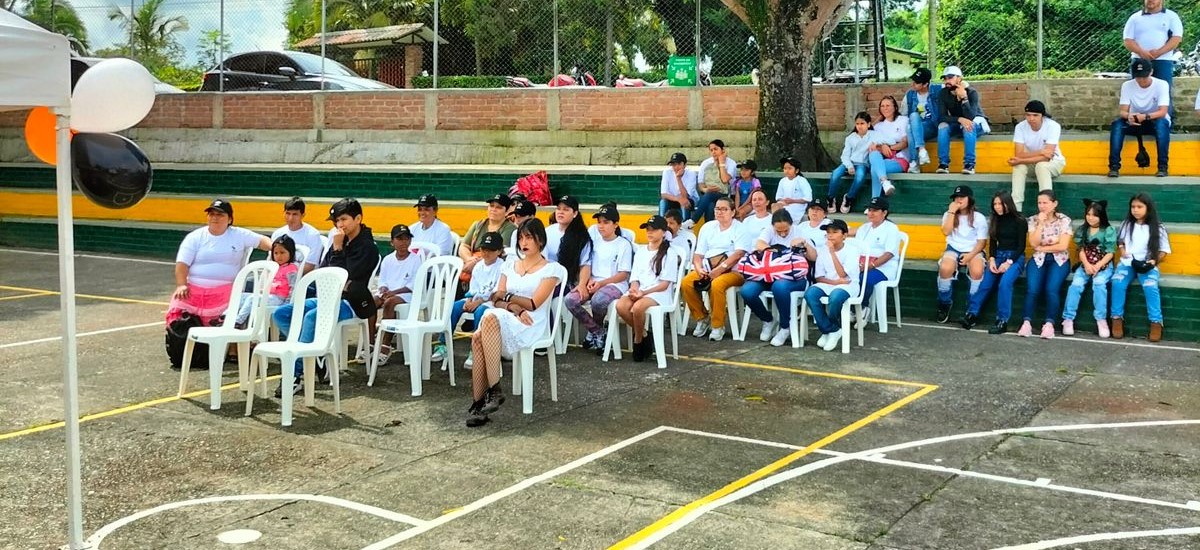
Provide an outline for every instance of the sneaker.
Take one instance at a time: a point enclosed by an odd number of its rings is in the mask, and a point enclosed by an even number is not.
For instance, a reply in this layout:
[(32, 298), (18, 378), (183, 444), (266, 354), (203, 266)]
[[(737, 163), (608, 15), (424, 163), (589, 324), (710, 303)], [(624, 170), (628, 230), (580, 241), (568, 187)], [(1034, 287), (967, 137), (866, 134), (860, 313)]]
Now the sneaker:
[[(301, 395), (304, 390), (304, 385), (303, 378), (295, 378), (292, 390), (292, 395)], [(283, 383), (281, 382), (275, 393), (275, 398), (282, 398), (283, 394)]]
[(935, 316), (935, 321), (939, 323), (947, 323), (950, 318), (953, 302), (950, 303), (942, 304), (938, 304), (936, 318)]
[(1000, 320), (996, 320), (995, 324), (989, 328), (988, 333), (994, 335), (1005, 334), (1008, 330), (1007, 322)]
[(1111, 321), (1111, 337), (1115, 339), (1120, 339), (1124, 338), (1124, 331), (1123, 318), (1115, 317)]
[(593, 342), (595, 346), (595, 352), (599, 355), (603, 355), (604, 350), (606, 346), (606, 336), (602, 334), (598, 336), (593, 336)]
[(1032, 329), (1031, 324), (1029, 320), (1024, 320), (1017, 333), (1020, 337), (1028, 337), (1032, 336)]
[(831, 195), (826, 198), (827, 208), (830, 211), (837, 211), (838, 207), (838, 200), (835, 196)]
[(480, 411), (484, 402), (485, 401), (481, 400), (473, 403), (469, 408), (467, 412), (466, 423), (466, 427), (477, 427), (482, 426), (488, 422), (489, 420), (488, 416)]
[(713, 328), (709, 336), (709, 341), (718, 341), (722, 340), (725, 333), (725, 328)]
[(843, 195), (838, 211), (844, 214), (849, 213), (852, 207), (853, 202), (848, 195)]
[[(444, 361), (446, 356), (446, 345), (439, 343), (433, 346), (433, 350), (430, 357), (430, 360), (435, 362), (440, 361)], [(445, 370), (445, 366), (443, 364), (443, 370)]]
[(1097, 321), (1097, 330), (1099, 338), (1108, 338), (1111, 336), (1107, 320), (1102, 319)]
[(918, 163), (921, 165), (930, 164), (931, 160), (928, 153), (926, 148), (920, 147), (918, 150)]
[(1107, 177), (1114, 178), (1120, 177), (1119, 176), (1119, 170), (1117, 169), (1110, 169), (1107, 174)]
[(315, 369), (316, 379), (318, 383), (331, 384), (331, 379), (329, 375), (329, 369), (327, 368), (325, 358), (321, 357), (316, 360)]
[(783, 346), (788, 340), (790, 337), (790, 331), (785, 329), (780, 329), (771, 340), (770, 342), (772, 346), (777, 347)]
[(888, 178), (881, 178), (880, 180), (882, 191), (885, 196), (892, 196), (895, 192), (895, 188)]
[(1073, 320), (1064, 319), (1062, 322), (1062, 334), (1065, 336), (1073, 336), (1075, 332), (1074, 329)]
[(1052, 339), (1055, 335), (1055, 331), (1053, 323), (1047, 322), (1043, 324), (1040, 334), (1040, 337), (1044, 339)]
[(764, 323), (760, 335), (760, 341), (765, 342), (770, 341), (775, 334), (779, 331), (778, 323), (774, 320)]
[(960, 324), (963, 329), (970, 330), (978, 323), (978, 318), (976, 314), (968, 313), (961, 319)]
[(818, 339), (816, 343), (817, 347), (824, 347), (824, 345), (828, 338), (828, 334), (822, 334)]
[(907, 170), (907, 173), (912, 174), (921, 174), (920, 165), (916, 163), (911, 163)]
[(380, 349), (378, 357), (376, 361), (376, 367), (380, 367), (386, 365), (389, 361), (392, 350), (390, 346), (384, 345), (379, 347)]
[(358, 352), (355, 359), (358, 363), (362, 363), (364, 364), (368, 362), (372, 347), (369, 345), (362, 350)]
[(842, 336), (840, 330), (838, 330), (826, 335), (825, 341), (821, 348), (826, 351), (831, 351), (835, 350)]
[(468, 354), (468, 355), (464, 362), (464, 368), (467, 370), (471, 370), (473, 366), (473, 352)]
[(479, 411), (485, 415), (496, 412), (506, 399), (498, 383), (486, 391), (483, 402)]
[(592, 350), (597, 349), (596, 343), (591, 333), (586, 333), (580, 346), (584, 350)]
[(1155, 175), (1157, 177), (1167, 177), (1168, 173), (1166, 169), (1158, 169)]
[(945, 164), (939, 164), (936, 170), (936, 173), (941, 174), (948, 174), (949, 172), (949, 166)]
[(692, 220), (689, 219), (684, 221), (681, 225), (681, 229), (686, 231), (690, 231), (695, 224), (696, 223)]
[(698, 320), (692, 334), (695, 337), (700, 338), (704, 337), (707, 333), (710, 326), (709, 324), (710, 322), (708, 317)]
[(974, 175), (976, 171), (975, 172), (975, 167), (972, 163), (971, 165), (964, 165), (964, 166), (961, 172), (964, 175)]

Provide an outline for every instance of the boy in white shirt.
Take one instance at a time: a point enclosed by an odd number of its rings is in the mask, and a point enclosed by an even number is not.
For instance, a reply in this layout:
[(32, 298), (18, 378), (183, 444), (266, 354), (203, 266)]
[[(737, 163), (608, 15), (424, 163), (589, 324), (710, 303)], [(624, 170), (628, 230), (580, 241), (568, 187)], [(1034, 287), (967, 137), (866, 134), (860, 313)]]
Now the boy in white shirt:
[[(408, 303), (412, 298), (412, 288), (422, 260), (420, 255), (412, 253), (411, 248), (413, 236), (408, 226), (403, 224), (396, 224), (391, 231), (391, 244), (396, 253), (384, 257), (380, 265), (378, 287), (374, 293), (375, 304), (382, 310), (382, 319), (396, 319), (396, 306)], [(391, 333), (385, 332), (380, 343), (379, 364), (385, 364), (391, 351), (389, 344)], [(375, 329), (372, 325), (370, 332), (375, 334)], [(370, 324), (375, 325), (373, 316)]]
[(1062, 175), (1066, 162), (1059, 145), (1062, 127), (1048, 116), (1045, 105), (1041, 101), (1032, 100), (1025, 105), (1025, 120), (1016, 125), (1013, 136), (1014, 153), (1007, 163), (1013, 168), (1012, 177), (1012, 196), (1018, 212), (1022, 210), (1025, 193), (1025, 181), (1031, 166), (1035, 173), (1040, 191), (1054, 188), (1052, 178)]
[[(815, 270), (815, 283), (805, 292), (805, 299), (812, 314), (815, 322), (822, 335), (816, 344), (827, 352), (835, 349), (842, 336), (840, 328), (841, 311), (846, 301), (858, 294), (860, 273), (859, 262), (859, 249), (846, 243), (849, 230), (845, 221), (834, 219), (826, 227), (828, 240), (824, 246), (818, 246)], [(821, 304), (820, 299), (828, 297), (828, 306)]]
[(298, 196), (285, 201), (284, 208), (285, 225), (275, 230), (271, 236), (271, 242), (276, 241), (281, 235), (287, 235), (292, 238), (296, 245), (302, 246), (306, 254), (303, 261), (302, 270), (302, 275), (314, 269), (319, 265), (324, 254), (320, 232), (310, 225), (303, 221), (306, 209), (306, 203)]
[(686, 219), (698, 196), (697, 186), (698, 180), (698, 173), (687, 169), (687, 156), (681, 152), (675, 152), (668, 161), (668, 168), (663, 171), (660, 186), (660, 195), (659, 212), (661, 216), (671, 209), (678, 209)]
[[(497, 232), (484, 233), (480, 246), (481, 259), (476, 265), (467, 291), (463, 299), (458, 300), (452, 305), (451, 320), (451, 327), (456, 329), (464, 313), (472, 313), (475, 320), (481, 319), (483, 314), (489, 307), (488, 299), (498, 283), (505, 262), (502, 258), (504, 244), (502, 235)], [(435, 346), (431, 358), (432, 362), (442, 360), (445, 356), (444, 335)], [(469, 325), (464, 324), (463, 329), (467, 331), (474, 331), (475, 321), (469, 321)], [(471, 361), (469, 357), (466, 366), (471, 367)]]
[(1171, 122), (1169, 113), (1170, 99), (1169, 85), (1164, 81), (1151, 76), (1152, 68), (1150, 61), (1143, 59), (1135, 59), (1130, 66), (1133, 79), (1122, 84), (1119, 98), (1120, 116), (1111, 124), (1108, 177), (1118, 177), (1121, 164), (1121, 153), (1126, 135), (1154, 135), (1157, 151), (1157, 177), (1167, 176)]

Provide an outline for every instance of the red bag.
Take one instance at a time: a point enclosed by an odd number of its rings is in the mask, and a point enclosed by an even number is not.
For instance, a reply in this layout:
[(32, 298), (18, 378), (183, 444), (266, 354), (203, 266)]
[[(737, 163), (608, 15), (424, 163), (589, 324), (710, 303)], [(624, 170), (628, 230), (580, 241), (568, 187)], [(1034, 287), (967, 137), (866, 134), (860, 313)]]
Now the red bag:
[(547, 171), (539, 171), (537, 172), (517, 179), (514, 185), (509, 190), (510, 195), (518, 192), (523, 194), (529, 201), (538, 206), (548, 206), (552, 204), (552, 200), (549, 187)]

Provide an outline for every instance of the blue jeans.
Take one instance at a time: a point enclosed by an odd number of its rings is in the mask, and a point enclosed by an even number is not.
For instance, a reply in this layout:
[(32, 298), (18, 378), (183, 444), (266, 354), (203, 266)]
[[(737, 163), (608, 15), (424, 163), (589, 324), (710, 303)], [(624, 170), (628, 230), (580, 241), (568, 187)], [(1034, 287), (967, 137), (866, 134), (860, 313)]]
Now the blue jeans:
[[(1173, 88), (1173, 77), (1174, 61), (1170, 60), (1152, 60), (1152, 76), (1166, 82), (1169, 88)], [(1169, 109), (1169, 113), (1172, 120), (1176, 120), (1173, 97)]]
[[(824, 334), (829, 334), (840, 330), (841, 326), (840, 315), (845, 302), (851, 297), (844, 289), (835, 289), (828, 296), (828, 309), (820, 303), (820, 299), (827, 296), (825, 290), (818, 286), (812, 286), (806, 291), (805, 298), (818, 329)], [(836, 321), (830, 320), (835, 317)]]
[(877, 197), (882, 195), (882, 190), (880, 179), (888, 174), (903, 172), (903, 167), (900, 162), (894, 159), (885, 159), (879, 151), (873, 151), (868, 154), (868, 160), (870, 167), (870, 174), (872, 181), (872, 197)]
[(1109, 170), (1119, 170), (1121, 166), (1121, 152), (1127, 135), (1133, 135), (1154, 136), (1157, 152), (1157, 169), (1166, 170), (1168, 166), (1171, 123), (1166, 118), (1161, 118), (1148, 121), (1136, 126), (1132, 126), (1124, 119), (1118, 118), (1111, 124), (1110, 135)]
[(1000, 250), (996, 253), (995, 260), (997, 266), (1012, 258), (1013, 262), (1005, 273), (997, 274), (992, 273), (990, 269), (985, 269), (982, 281), (975, 294), (969, 298), (967, 314), (978, 315), (987, 299), (993, 287), (997, 287), (996, 321), (1007, 322), (1011, 316), (1013, 290), (1016, 280), (1019, 279), (1024, 268), (1025, 262), (1024, 256), (1021, 252)]
[[(853, 200), (857, 195), (869, 172), (869, 167), (865, 164), (855, 164), (855, 172), (852, 183), (846, 195)], [(839, 164), (831, 174), (829, 184), (827, 197), (839, 197), (838, 190), (840, 179), (847, 175), (848, 171), (844, 164)], [(795, 223), (800, 220), (794, 220)]]
[(871, 269), (867, 274), (867, 280), (863, 302), (864, 305), (869, 305), (869, 301), (873, 293), (873, 290), (876, 284), (888, 280), (886, 276), (878, 269)]
[[(466, 299), (456, 300), (452, 306), (451, 319), (451, 325), (452, 329), (456, 328), (463, 315)], [(473, 312), (474, 320), (471, 324), (471, 328), (465, 330), (473, 331), (478, 321), (481, 320), (484, 312), (491, 307), (489, 302), (484, 302), (476, 307), (475, 311)], [(440, 334), (438, 342), (445, 343), (445, 336)]]
[(963, 163), (964, 167), (974, 167), (976, 160), (976, 138), (986, 135), (978, 123), (974, 124), (972, 131), (965, 131), (957, 120), (942, 121), (938, 127), (938, 153), (939, 165), (950, 165), (950, 142), (951, 136), (961, 134), (964, 144), (964, 152)]
[(926, 142), (926, 136), (931, 136), (937, 134), (938, 130), (937, 123), (931, 119), (922, 119), (915, 114), (909, 116), (909, 126), (907, 135), (908, 141), (908, 157), (911, 162), (917, 162), (919, 158), (918, 148), (925, 147)]
[[(666, 199), (660, 199), (659, 206), (659, 214), (664, 216), (669, 209), (676, 208), (680, 210), (682, 218), (685, 220), (689, 218), (690, 209), (682, 207), (680, 203), (674, 201), (670, 201)], [(693, 198), (689, 197), (690, 204), (694, 204)]]
[(1059, 264), (1048, 253), (1042, 265), (1038, 266), (1034, 258), (1030, 258), (1026, 264), (1027, 287), (1023, 309), (1024, 320), (1032, 321), (1035, 309), (1043, 293), (1045, 293), (1045, 322), (1053, 323), (1057, 322), (1061, 304), (1061, 286), (1070, 270), (1070, 263)]
[(727, 194), (716, 192), (708, 192), (701, 195), (695, 204), (695, 208), (690, 217), (693, 222), (698, 222), (702, 215), (706, 221), (711, 221), (715, 219), (715, 204), (718, 199), (729, 196)]
[(764, 323), (773, 321), (773, 316), (760, 298), (761, 294), (767, 290), (771, 290), (776, 307), (779, 312), (779, 326), (784, 327), (788, 326), (790, 322), (791, 304), (791, 292), (803, 290), (807, 287), (807, 280), (802, 279), (798, 281), (788, 280), (777, 280), (770, 284), (757, 281), (746, 281), (739, 291), (748, 308)]
[[(317, 298), (308, 298), (304, 304), (304, 310), (299, 341), (303, 343), (312, 343), (315, 337), (315, 328), (317, 313), (316, 309), (317, 303)], [(281, 337), (286, 339), (293, 312), (292, 304), (288, 303), (276, 309), (273, 315), (273, 320), (280, 330)], [(339, 322), (354, 317), (354, 312), (347, 300), (341, 300), (338, 318)], [(303, 360), (297, 360), (294, 371), (296, 378), (299, 379), (303, 374)]]
[(1111, 264), (1099, 271), (1093, 276), (1088, 276), (1082, 266), (1078, 267), (1073, 274), (1071, 283), (1068, 289), (1067, 298), (1064, 306), (1062, 318), (1066, 320), (1075, 320), (1079, 303), (1083, 292), (1090, 279), (1092, 284), (1093, 298), (1094, 320), (1101, 321), (1107, 319), (1108, 283), (1113, 274), (1113, 269)]
[(1157, 267), (1145, 273), (1137, 274), (1131, 266), (1119, 265), (1111, 280), (1112, 284), (1112, 297), (1111, 310), (1113, 318), (1123, 318), (1128, 287), (1135, 277), (1140, 281), (1145, 298), (1148, 318), (1150, 322), (1163, 323), (1163, 317), (1159, 284), (1160, 272)]
[[(953, 260), (956, 266), (955, 272), (950, 279), (950, 283), (943, 288), (940, 273), (937, 275), (938, 279), (938, 289), (937, 300), (939, 305), (948, 305), (952, 304), (953, 290), (953, 281), (957, 279), (959, 271), (965, 268), (958, 263), (967, 252), (960, 252), (947, 245), (943, 252), (943, 256), (947, 252), (953, 252), (955, 255)], [(985, 267), (984, 271), (986, 276), (987, 269), (986, 268), (987, 262), (986, 251), (981, 251), (979, 257), (983, 260)], [(978, 292), (978, 288), (976, 291), (970, 293), (969, 298), (974, 296)], [(939, 267), (942, 260), (939, 259)], [(970, 278), (968, 269), (968, 280)], [(982, 284), (982, 278), (979, 283)]]

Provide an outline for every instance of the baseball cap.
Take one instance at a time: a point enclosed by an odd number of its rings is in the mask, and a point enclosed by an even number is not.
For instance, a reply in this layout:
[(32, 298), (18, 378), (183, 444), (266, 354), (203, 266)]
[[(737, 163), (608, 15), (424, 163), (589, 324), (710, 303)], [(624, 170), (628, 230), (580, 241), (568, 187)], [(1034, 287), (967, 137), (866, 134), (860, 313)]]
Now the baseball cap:
[(620, 216), (616, 204), (611, 202), (602, 205), (596, 213), (591, 217), (596, 218), (600, 218), (602, 217), (613, 222), (619, 222)]
[(1031, 100), (1025, 105), (1024, 110), (1027, 113), (1036, 113), (1046, 115), (1047, 113), (1044, 103), (1038, 100)]
[(1134, 78), (1150, 76), (1152, 72), (1152, 66), (1151, 62), (1145, 59), (1138, 58), (1133, 60), (1131, 64), (1131, 73)]
[(527, 200), (517, 200), (515, 203), (515, 207), (512, 214), (519, 216), (534, 216), (537, 212), (536, 206)]
[(674, 152), (671, 156), (667, 164), (682, 163), (686, 163), (688, 162), (687, 158), (685, 154), (681, 152)]
[(580, 206), (578, 199), (572, 196), (568, 195), (563, 195), (556, 201), (556, 205), (565, 205), (574, 210), (578, 211)]
[(396, 224), (391, 230), (391, 239), (410, 238), (410, 240), (413, 236), (411, 231), (407, 225), (403, 224)]
[(362, 215), (362, 208), (360, 203), (354, 198), (344, 198), (334, 203), (329, 210), (328, 220), (335, 220), (343, 214), (349, 215), (352, 217)]
[(924, 84), (930, 83), (932, 79), (932, 73), (929, 69), (921, 67), (915, 70), (913, 74), (909, 78), (914, 82)]
[(886, 211), (890, 210), (890, 205), (888, 199), (881, 196), (878, 196), (871, 199), (866, 206), (866, 209), (882, 210)]
[(430, 207), (436, 209), (438, 208), (438, 200), (435, 195), (429, 194), (424, 194), (419, 197), (414, 207)]
[(755, 161), (751, 159), (748, 159), (737, 165), (739, 169), (744, 168), (748, 169), (752, 171), (757, 171), (758, 167)]
[(232, 218), (234, 213), (232, 204), (223, 199), (215, 199), (203, 210), (207, 212), (211, 210), (217, 210), (223, 212)]
[(517, 191), (509, 193), (509, 197), (512, 201), (514, 205), (519, 201), (527, 200), (527, 196), (523, 192)]
[(657, 215), (653, 215), (645, 222), (640, 225), (640, 228), (647, 229), (667, 230), (668, 228), (667, 220), (663, 216)]
[(498, 193), (494, 195), (485, 202), (489, 204), (496, 203), (505, 208), (508, 208), (512, 206), (512, 199), (507, 195)]
[(968, 186), (964, 185), (960, 185), (955, 187), (951, 195), (951, 198), (964, 197), (973, 197), (973, 190)]
[(963, 77), (963, 72), (959, 67), (951, 65), (953, 66), (948, 66), (943, 70), (942, 77), (943, 78), (950, 76), (954, 76)]
[(824, 228), (827, 232), (831, 230), (837, 230), (843, 233), (848, 233), (849, 229), (847, 224), (844, 220), (838, 219), (834, 219)]
[(501, 234), (497, 232), (488, 232), (483, 235), (480, 245), (480, 248), (486, 250), (498, 251), (504, 248), (503, 238)]
[(815, 198), (808, 203), (808, 209), (817, 208), (823, 211), (828, 212), (829, 208), (825, 200), (820, 198)]

